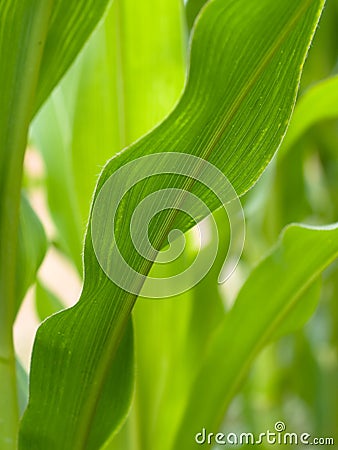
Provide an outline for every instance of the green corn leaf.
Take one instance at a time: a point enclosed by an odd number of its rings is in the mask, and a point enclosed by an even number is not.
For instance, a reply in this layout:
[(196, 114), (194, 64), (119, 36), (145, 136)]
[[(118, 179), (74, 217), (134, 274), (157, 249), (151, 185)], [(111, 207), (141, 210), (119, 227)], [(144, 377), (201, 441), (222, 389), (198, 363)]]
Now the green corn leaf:
[[(144, 5), (133, 1), (114, 1), (104, 21), (94, 33), (76, 64), (72, 67), (56, 90), (40, 111), (32, 126), (32, 141), (42, 152), (47, 171), (47, 183), (49, 195), (49, 204), (54, 221), (61, 236), (69, 243), (68, 248), (78, 242), (79, 233), (75, 233), (76, 211), (80, 210), (82, 220), (87, 217), (91, 197), (99, 170), (112, 152), (121, 149), (124, 144), (130, 143), (157, 123), (174, 104), (182, 88), (184, 79), (183, 62), (183, 46), (180, 38), (181, 30), (176, 26), (181, 20), (181, 1), (147, 1)], [(135, 319), (151, 334), (150, 326), (155, 324), (152, 320), (153, 316), (161, 317), (161, 312), (156, 308), (156, 314), (149, 314), (149, 308), (144, 309)], [(155, 373), (153, 369), (145, 382), (152, 388)], [(76, 193), (75, 204), (70, 205), (70, 199), (74, 199), (74, 188)], [(40, 306), (45, 307), (47, 299), (41, 299)], [(167, 306), (174, 312), (175, 306), (170, 302)], [(41, 297), (37, 289), (37, 301)], [(147, 420), (145, 411), (141, 416)], [(152, 304), (152, 310), (159, 305)], [(151, 26), (152, 36), (148, 35)], [(75, 256), (68, 251), (68, 255)], [(168, 308), (160, 310), (166, 312)]]
[[(263, 347), (280, 335), (294, 330), (297, 325), (301, 326), (308, 317), (318, 296), (318, 286), (312, 287), (313, 283), (324, 269), (338, 257), (338, 225), (314, 229), (296, 225), (287, 227), (275, 249), (252, 272), (242, 288), (232, 309), (211, 339), (207, 356), (202, 364), (192, 388), (190, 397), (176, 442), (173, 448), (181, 447), (187, 449), (199, 447), (194, 440), (195, 434), (205, 428), (211, 432), (217, 432), (226, 410), (244, 379), (254, 359)], [(309, 290), (316, 295), (314, 299)]]
[[(192, 36), (189, 77), (185, 90), (176, 108), (161, 125), (108, 163), (99, 180), (95, 199), (108, 177), (119, 168), (141, 156), (162, 152), (161, 164), (165, 167), (168, 152), (184, 152), (206, 159), (225, 173), (240, 194), (249, 189), (258, 178), (280, 144), (293, 108), (302, 66), (323, 5), (322, 1), (306, 0), (278, 2), (238, 0), (226, 4), (220, 0), (215, 0), (204, 8)], [(97, 410), (117, 348), (136, 298), (135, 294), (128, 294), (110, 281), (100, 267), (93, 250), (90, 221), (84, 250), (85, 282), (79, 303), (71, 309), (55, 315), (43, 323), (37, 334), (32, 359), (30, 393), (30, 402), (21, 426), (20, 449), (43, 448), (53, 445), (72, 450), (91, 447), (90, 429)], [(150, 193), (166, 187), (189, 189), (213, 209), (219, 206), (219, 201), (208, 194), (202, 185), (189, 186), (190, 181), (171, 174), (152, 179), (133, 188), (123, 203), (123, 221), (118, 221), (116, 232), (119, 243), (123, 242), (123, 251), (135, 269), (146, 275), (152, 263), (145, 262), (133, 248), (131, 241), (127, 239), (131, 215), (138, 201)], [(156, 217), (149, 230), (149, 238), (158, 248), (163, 247), (165, 239), (172, 227), (187, 230), (193, 223), (180, 213), (175, 217), (170, 209)], [(103, 231), (105, 224), (102, 220), (102, 245), (110, 244)], [(48, 406), (43, 400), (47, 394), (49, 399)], [(62, 392), (55, 387), (62, 383)], [(150, 168), (140, 165), (139, 170)], [(63, 410), (62, 417), (56, 412)]]
[(279, 157), (282, 158), (306, 130), (316, 123), (328, 119), (333, 119), (338, 117), (338, 76), (334, 76), (320, 82), (309, 89), (300, 99), (297, 103), (293, 117), (290, 123), (289, 130), (283, 143)]
[(18, 311), (25, 294), (27, 290), (35, 280), (37, 271), (44, 258), (47, 248), (47, 241), (44, 229), (39, 219), (29, 203), (25, 195), (22, 195), (19, 222), (19, 233), (17, 254), (18, 268), (16, 275), (16, 310)]

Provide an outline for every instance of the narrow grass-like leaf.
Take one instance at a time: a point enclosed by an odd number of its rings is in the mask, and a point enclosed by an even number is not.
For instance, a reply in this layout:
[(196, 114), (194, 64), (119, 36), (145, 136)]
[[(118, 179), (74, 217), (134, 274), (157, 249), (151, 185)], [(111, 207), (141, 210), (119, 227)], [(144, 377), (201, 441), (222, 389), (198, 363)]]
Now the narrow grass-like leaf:
[(82, 269), (81, 253), (82, 239), (82, 229), (79, 209), (74, 192), (74, 183), (71, 171), (71, 157), (70, 153), (71, 137), (71, 126), (70, 111), (66, 108), (63, 91), (60, 87), (50, 98), (43, 107), (33, 123), (31, 129), (31, 138), (34, 144), (41, 152), (46, 167), (46, 183), (49, 209), (57, 230), (56, 240), (62, 251), (69, 256), (80, 273)]
[(0, 102), (1, 106), (0, 119), (0, 234), (1, 238), (0, 255), (0, 315), (1, 319), (0, 334), (0, 441), (3, 450), (15, 449), (18, 417), (12, 332), (12, 324), (15, 313), (15, 276), (17, 265), (16, 254), (23, 158), (26, 144), (28, 128), (33, 114), (46, 98), (69, 66), (104, 12), (107, 1), (79, 1), (70, 3), (63, 0), (19, 0), (3, 0), (0, 5), (0, 59), (2, 63), (0, 79)]
[(16, 275), (16, 310), (18, 310), (25, 294), (30, 285), (35, 281), (36, 273), (45, 255), (47, 248), (47, 241), (44, 229), (39, 219), (29, 203), (25, 195), (22, 195), (21, 202), (19, 224), (18, 253), (17, 257), (18, 269)]
[[(305, 182), (304, 175), (304, 143), (298, 140), (310, 127), (321, 121), (338, 118), (338, 77), (334, 76), (320, 82), (309, 89), (298, 101), (285, 139), (278, 154), (273, 187), (269, 192), (268, 207), (265, 211), (267, 230), (269, 235), (275, 240), (283, 227), (287, 224), (293, 222), (307, 221), (312, 211), (310, 205), (308, 189)], [(329, 210), (322, 194), (320, 201), (322, 205), (318, 209), (324, 211)], [(320, 184), (317, 180), (316, 185), (319, 189)], [(331, 217), (325, 219), (331, 221)]]
[(70, 2), (65, 0), (52, 0), (53, 8), (49, 23), (47, 39), (44, 48), (43, 56), (35, 105), (36, 111), (43, 103), (69, 67), (78, 54), (104, 13), (109, 0), (83, 0), (74, 2)]
[(287, 317), (275, 330), (271, 338), (275, 340), (285, 335), (295, 332), (305, 325), (313, 315), (319, 303), (323, 283), (321, 278), (319, 278), (311, 284), (298, 298), (296, 303), (292, 309), (288, 313)]
[(207, 0), (189, 0), (186, 4), (186, 14), (188, 29), (191, 30), (193, 26), (195, 20), (203, 6), (206, 4)]
[[(77, 94), (74, 99), (74, 116), (70, 125), (71, 134), (68, 148), (69, 170), (72, 176), (76, 202), (83, 226), (87, 222), (92, 194), (99, 174), (108, 157), (123, 148), (120, 141), (120, 123), (118, 95), (118, 62), (116, 53), (116, 31), (114, 10), (116, 6), (114, 1), (105, 20), (95, 31), (79, 60), (80, 66), (76, 88)], [(82, 225), (81, 236), (83, 237), (85, 230)], [(62, 214), (67, 214), (64, 210)]]
[(304, 155), (299, 147), (296, 152), (290, 152), (286, 154), (281, 159), (277, 158), (276, 164), (270, 186), (270, 190), (265, 191), (266, 199), (266, 206), (265, 211), (261, 214), (264, 219), (264, 226), (265, 236), (272, 245), (276, 240), (282, 230), (287, 224), (297, 222), (307, 222), (311, 212), (304, 176)]
[[(166, 163), (166, 152), (185, 152), (207, 159), (225, 173), (240, 194), (249, 189), (263, 171), (282, 139), (294, 104), (302, 66), (323, 5), (321, 0), (305, 0), (278, 2), (267, 0), (261, 2), (238, 0), (226, 4), (220, 0), (215, 0), (205, 7), (196, 24), (192, 38), (189, 77), (183, 96), (172, 114), (156, 129), (108, 163), (99, 180), (96, 196), (109, 176), (124, 164), (144, 155), (161, 152), (163, 156), (162, 165)], [(20, 448), (45, 448), (52, 445), (74, 450), (91, 447), (90, 431), (117, 348), (136, 298), (117, 287), (109, 280), (100, 267), (94, 254), (89, 226), (84, 250), (85, 281), (80, 301), (74, 308), (55, 315), (42, 324), (37, 334), (32, 360), (29, 406), (22, 422)], [(117, 223), (116, 234), (135, 269), (147, 274), (151, 265), (139, 256), (128, 239), (129, 221), (139, 199), (154, 191), (171, 186), (189, 189), (214, 209), (220, 204), (214, 198), (210, 200), (203, 186), (191, 186), (189, 181), (173, 175), (155, 178), (134, 188), (123, 203), (124, 220)], [(149, 230), (149, 239), (161, 248), (169, 231), (179, 224), (184, 232), (193, 224), (182, 216), (167, 210), (160, 218), (156, 218)], [(62, 393), (56, 387), (56, 383), (63, 384)], [(42, 399), (49, 395), (48, 408)], [(106, 243), (106, 237), (102, 233), (102, 243)], [(56, 411), (63, 411), (62, 417)]]
[[(173, 449), (180, 448), (190, 449), (199, 447), (193, 437), (204, 428), (211, 432), (217, 432), (227, 408), (245, 377), (254, 359), (264, 346), (283, 332), (293, 330), (296, 318), (300, 327), (308, 317), (308, 307), (300, 308), (300, 304), (307, 298), (306, 292), (324, 269), (338, 257), (338, 225), (314, 229), (292, 224), (284, 232), (279, 243), (269, 256), (260, 263), (252, 272), (242, 288), (232, 309), (211, 339), (208, 353), (199, 370), (192, 388), (190, 398)], [(311, 297), (310, 305), (314, 302)]]
[(17, 385), (18, 393), (19, 409), (20, 415), (22, 415), (27, 405), (28, 401), (28, 386), (29, 384), (28, 375), (26, 371), (19, 360), (17, 358), (16, 363), (16, 371)]
[(1, 63), (0, 82), (0, 235), (1, 242), (0, 249), (0, 447), (4, 450), (16, 449), (16, 441), (18, 418), (17, 393), (15, 371), (15, 358), (13, 346), (12, 329), (16, 306), (16, 293), (17, 247), (22, 169), (27, 133), (34, 106), (34, 96), (37, 84), (43, 46), (46, 36), (52, 4), (51, 0), (13, 1), (5, 0), (0, 3), (0, 59)]

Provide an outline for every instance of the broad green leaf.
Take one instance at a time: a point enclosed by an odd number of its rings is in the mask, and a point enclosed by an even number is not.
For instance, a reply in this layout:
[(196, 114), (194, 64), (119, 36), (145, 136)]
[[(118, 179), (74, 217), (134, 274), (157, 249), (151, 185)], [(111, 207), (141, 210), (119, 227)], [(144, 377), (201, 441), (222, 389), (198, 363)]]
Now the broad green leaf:
[(17, 259), (18, 269), (16, 275), (16, 310), (18, 310), (29, 286), (35, 281), (36, 273), (45, 255), (47, 248), (47, 241), (44, 229), (39, 219), (29, 203), (25, 195), (22, 195), (21, 202), (19, 224), (19, 231), (17, 255)]
[[(240, 195), (249, 189), (263, 171), (282, 139), (294, 104), (302, 66), (323, 5), (322, 1), (311, 0), (287, 1), (280, 3), (265, 0), (261, 2), (237, 0), (225, 5), (223, 1), (215, 0), (204, 8), (192, 36), (189, 74), (186, 88), (176, 108), (160, 126), (110, 161), (106, 166), (98, 182), (95, 198), (109, 176), (122, 166), (146, 154), (162, 153), (161, 165), (167, 162), (166, 152), (185, 152), (208, 160), (226, 174)], [(42, 324), (38, 331), (32, 358), (30, 393), (30, 402), (21, 427), (20, 448), (44, 448), (52, 443), (66, 449), (88, 448), (88, 432), (119, 342), (136, 298), (114, 285), (100, 268), (93, 250), (90, 225), (84, 249), (85, 280), (80, 302), (73, 308), (53, 316)], [(200, 185), (190, 186), (190, 181), (175, 175), (169, 174), (140, 183), (127, 194), (123, 202), (123, 221), (119, 221), (116, 230), (119, 242), (135, 269), (146, 275), (152, 265), (139, 256), (128, 238), (130, 218), (137, 202), (152, 192), (169, 187), (188, 189), (207, 203), (212, 210), (219, 206), (219, 201)], [(156, 247), (161, 248), (169, 231), (178, 227), (185, 231), (193, 224), (185, 215), (177, 214), (176, 219), (171, 209), (156, 217), (149, 230), (149, 239)], [(102, 221), (102, 244), (107, 244)], [(55, 390), (56, 383), (63, 384), (62, 392)], [(63, 420), (56, 412), (61, 410), (68, 420)], [(49, 395), (48, 408), (42, 400)]]
[(35, 287), (35, 300), (36, 310), (39, 318), (41, 322), (53, 314), (60, 311), (65, 307), (58, 297), (38, 280)]
[[(114, 149), (119, 150), (124, 143), (129, 143), (155, 125), (173, 105), (182, 89), (184, 78), (181, 30), (177, 25), (181, 19), (181, 5), (179, 1), (137, 3), (133, 1), (114, 2), (105, 20), (94, 33), (80, 58), (78, 66), (70, 69), (63, 82), (40, 112), (33, 125), (33, 137), (35, 144), (50, 156), (46, 159), (48, 189), (52, 197), (60, 198), (59, 204), (49, 202), (52, 210), (57, 206), (57, 214), (54, 221), (58, 225), (61, 217), (73, 224), (72, 214), (62, 203), (72, 196), (66, 194), (63, 174), (71, 172), (75, 180), (77, 197), (82, 217), (88, 216), (88, 207), (99, 169)], [(170, 325), (172, 315), (178, 313), (183, 318), (181, 313), (186, 308), (168, 301), (165, 307), (156, 303), (142, 301), (138, 313), (135, 318), (138, 347), (149, 351), (148, 342), (140, 341), (141, 329), (147, 329), (147, 335), (152, 342), (153, 328), (158, 329), (157, 324), (159, 320)], [(79, 83), (74, 89), (75, 104), (70, 109), (74, 110), (66, 127), (61, 127), (62, 122), (53, 120), (52, 114), (47, 117), (50, 102), (57, 113), (56, 106), (69, 101), (69, 94), (65, 100), (63, 85), (75, 70)], [(142, 359), (139, 351), (138, 377), (145, 381), (140, 388), (145, 402), (138, 406), (142, 409), (142, 422), (146, 425), (151, 418), (146, 406), (156, 394), (155, 383), (162, 384), (162, 377), (156, 377), (157, 371), (142, 363), (144, 377), (140, 373), (140, 363)], [(50, 140), (48, 135), (57, 127), (60, 136), (63, 129), (68, 142), (68, 158), (63, 158), (63, 148), (59, 139)], [(159, 365), (166, 357), (165, 348), (170, 352), (170, 340), (160, 347), (155, 358)], [(62, 107), (56, 115), (62, 118), (69, 116), (69, 108)], [(75, 242), (70, 232), (64, 228), (61, 232), (68, 233), (69, 240)], [(143, 434), (148, 434), (148, 427), (143, 426)], [(182, 347), (178, 335), (176, 340), (178, 347)], [(153, 31), (151, 37), (148, 31), (151, 26)], [(57, 153), (57, 146), (61, 147)]]
[[(181, 29), (174, 26), (181, 20), (181, 4), (170, 0), (166, 2), (148, 1), (145, 5), (134, 2), (114, 2), (105, 20), (94, 33), (75, 67), (70, 70), (61, 84), (39, 113), (32, 127), (32, 137), (34, 142), (42, 151), (47, 170), (47, 180), (50, 208), (59, 232), (73, 247), (79, 240), (74, 227), (76, 211), (80, 209), (82, 218), (87, 217), (90, 200), (99, 169), (112, 153), (112, 148), (116, 151), (155, 125), (174, 104), (183, 85), (183, 46), (180, 39)], [(65, 180), (75, 179), (77, 209), (69, 203), (75, 192)], [(153, 36), (149, 36), (148, 28), (153, 28)], [(71, 91), (72, 81), (69, 77), (76, 80)], [(170, 302), (170, 308), (175, 309)]]
[(190, 398), (173, 448), (180, 446), (186, 449), (197, 448), (194, 437), (203, 428), (216, 432), (230, 403), (244, 379), (253, 361), (262, 348), (281, 334), (293, 330), (297, 321), (300, 327), (308, 317), (309, 307), (312, 309), (313, 299), (311, 295), (310, 305), (302, 308), (299, 305), (309, 298), (309, 288), (324, 269), (338, 257), (338, 225), (314, 229), (292, 224), (284, 232), (276, 248), (252, 272), (240, 292), (233, 307), (211, 339), (207, 355), (201, 365), (190, 393)]
[(317, 122), (338, 117), (338, 76), (334, 76), (320, 82), (312, 87), (302, 96), (298, 102), (285, 139), (281, 148), (280, 157), (282, 158), (291, 148), (305, 131)]

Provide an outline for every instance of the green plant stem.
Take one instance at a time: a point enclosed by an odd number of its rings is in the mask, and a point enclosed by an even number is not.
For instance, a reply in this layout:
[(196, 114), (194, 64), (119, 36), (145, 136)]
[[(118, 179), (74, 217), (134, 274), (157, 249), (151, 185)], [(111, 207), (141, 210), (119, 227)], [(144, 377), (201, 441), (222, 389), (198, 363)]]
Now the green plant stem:
[[(13, 342), (12, 328), (15, 316), (16, 288), (15, 284), (16, 264), (16, 255), (23, 160), (26, 146), (28, 129), (32, 114), (43, 46), (47, 31), (53, 0), (36, 0), (33, 5), (24, 4), (17, 2), (9, 7), (2, 17), (3, 23), (8, 24), (7, 30), (15, 36), (12, 43), (10, 33), (2, 51), (4, 55), (14, 54), (17, 58), (5, 62), (4, 71), (9, 70), (5, 75), (5, 89), (9, 88), (9, 92), (4, 92), (2, 96), (6, 101), (4, 105), (0, 134), (0, 234), (1, 238), (0, 255), (0, 446), (1, 450), (9, 450), (16, 449), (18, 422), (19, 418), (15, 366), (15, 354)], [(11, 44), (15, 48), (9, 48)]]

